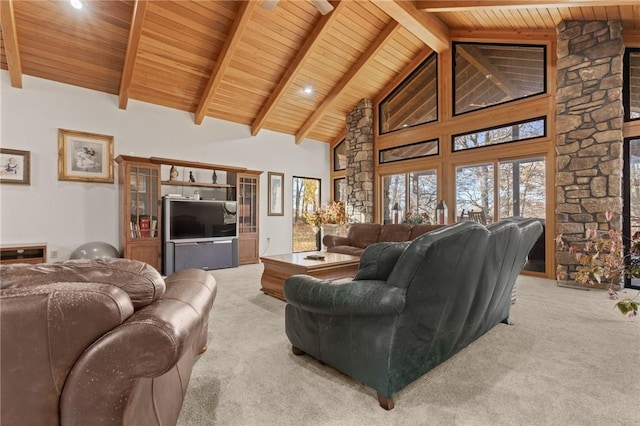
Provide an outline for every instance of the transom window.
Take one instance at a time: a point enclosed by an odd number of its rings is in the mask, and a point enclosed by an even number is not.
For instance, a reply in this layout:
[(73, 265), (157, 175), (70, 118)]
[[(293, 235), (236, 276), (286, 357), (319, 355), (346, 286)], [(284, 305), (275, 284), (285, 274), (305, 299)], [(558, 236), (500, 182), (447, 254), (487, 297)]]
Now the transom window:
[(546, 117), (541, 117), (535, 119), (516, 123), (512, 123), (502, 126), (476, 131), (470, 133), (453, 136), (452, 151), (458, 151), (465, 150), (490, 145), (501, 144), (509, 142), (520, 141), (546, 136)]
[(490, 44), (478, 43), (454, 43), (454, 65), (453, 69), (454, 91), (454, 115), (461, 114), (491, 106), (500, 104), (546, 92), (546, 46), (532, 45)]
[(420, 142), (412, 144), (386, 149), (379, 151), (379, 163), (386, 163), (410, 159), (424, 157), (438, 154), (438, 139), (424, 142)]

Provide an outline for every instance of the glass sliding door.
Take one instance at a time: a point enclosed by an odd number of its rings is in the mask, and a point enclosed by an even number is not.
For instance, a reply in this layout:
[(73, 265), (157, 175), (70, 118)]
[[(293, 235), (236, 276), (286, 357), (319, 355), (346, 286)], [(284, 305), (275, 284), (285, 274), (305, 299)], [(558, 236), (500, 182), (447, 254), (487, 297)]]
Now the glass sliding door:
[[(633, 138), (625, 140), (624, 177), (624, 197), (623, 204), (624, 208), (623, 213), (623, 231), (626, 241), (637, 233), (640, 233), (640, 138)], [(640, 279), (632, 279), (626, 281), (625, 286), (640, 289)], [(629, 245), (627, 244), (626, 250), (629, 251)]]
[(319, 235), (319, 231), (316, 227), (309, 223), (308, 219), (314, 211), (320, 208), (320, 179), (300, 177), (293, 177), (293, 181), (292, 185), (293, 191), (293, 225), (293, 245), (293, 252), (315, 251), (320, 249)]
[(520, 216), (530, 218), (545, 218), (546, 208), (545, 163), (544, 158), (534, 158), (505, 161), (499, 162), (499, 218), (514, 216)]
[(456, 169), (456, 218), (464, 219), (468, 217), (468, 211), (476, 212), (483, 211), (486, 217), (487, 223), (493, 222), (494, 210), (494, 184), (495, 180), (494, 171), (494, 164), (490, 163), (465, 166), (461, 166)]

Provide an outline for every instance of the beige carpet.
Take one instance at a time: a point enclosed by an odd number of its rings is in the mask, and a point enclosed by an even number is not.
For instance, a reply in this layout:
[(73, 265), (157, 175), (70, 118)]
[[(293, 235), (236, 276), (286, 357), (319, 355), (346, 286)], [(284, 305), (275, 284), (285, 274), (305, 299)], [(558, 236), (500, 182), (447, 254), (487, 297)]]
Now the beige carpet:
[(454, 357), (400, 391), (395, 398), (396, 408), (388, 412), (378, 407), (375, 391), (306, 356), (297, 357), (292, 354), (284, 330), (284, 302), (258, 292), (262, 265), (249, 266), (212, 272), (218, 283), (218, 294), (210, 318), (209, 349), (195, 365), (179, 422), (181, 426), (202, 425), (633, 425), (640, 421), (640, 321), (627, 319), (612, 309), (613, 304), (602, 290), (587, 291), (558, 287), (554, 281), (520, 277), (518, 281), (518, 301), (511, 310), (514, 327), (500, 324)]

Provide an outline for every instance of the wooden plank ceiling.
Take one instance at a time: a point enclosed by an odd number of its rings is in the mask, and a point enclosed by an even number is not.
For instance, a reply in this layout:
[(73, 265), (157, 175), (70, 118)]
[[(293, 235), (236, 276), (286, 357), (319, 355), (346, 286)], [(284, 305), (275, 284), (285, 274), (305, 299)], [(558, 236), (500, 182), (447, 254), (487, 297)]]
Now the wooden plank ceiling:
[[(272, 9), (260, 8), (262, 1), (180, 1), (130, 0), (84, 1), (82, 10), (74, 10), (68, 1), (1, 0), (0, 21), (2, 25), (0, 67), (9, 71), (12, 86), (21, 87), (24, 74), (118, 95), (121, 109), (132, 99), (191, 112), (195, 126), (210, 117), (248, 125), (255, 136), (262, 128), (295, 135), (297, 143), (306, 138), (332, 143), (343, 135), (347, 113), (363, 98), (373, 99), (412, 64), (417, 56), (448, 49), (452, 35), (465, 32), (554, 30), (560, 20), (621, 20), (625, 31), (640, 30), (640, 5), (638, 1), (445, 1), (351, 0), (333, 1), (334, 11), (322, 16), (310, 0), (281, 0)], [(305, 87), (313, 87), (313, 94), (304, 93)]]

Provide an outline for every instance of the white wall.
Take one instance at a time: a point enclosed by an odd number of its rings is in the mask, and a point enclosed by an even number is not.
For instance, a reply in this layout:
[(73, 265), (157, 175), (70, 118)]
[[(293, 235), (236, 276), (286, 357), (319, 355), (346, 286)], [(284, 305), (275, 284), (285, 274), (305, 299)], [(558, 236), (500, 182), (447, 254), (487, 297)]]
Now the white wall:
[[(321, 178), (323, 202), (329, 199), (329, 145), (321, 142), (306, 140), (296, 146), (293, 136), (264, 130), (252, 138), (248, 126), (208, 118), (199, 126), (194, 124), (193, 114), (131, 100), (126, 110), (119, 109), (117, 96), (31, 77), (23, 76), (23, 89), (11, 88), (8, 71), (1, 71), (0, 145), (5, 148), (31, 151), (31, 186), (0, 184), (0, 243), (5, 244), (47, 242), (49, 250), (58, 250), (59, 257), (50, 261), (67, 259), (74, 249), (88, 241), (105, 241), (119, 248), (118, 220), (119, 216), (117, 183), (105, 184), (59, 181), (57, 166), (58, 128), (62, 128), (114, 136), (115, 157), (120, 154), (148, 157), (152, 156), (204, 162), (262, 170), (260, 196), (260, 254), (273, 254), (292, 252), (291, 182), (293, 176)], [(285, 216), (267, 216), (267, 171), (285, 173)], [(267, 249), (266, 237), (272, 238)]]

